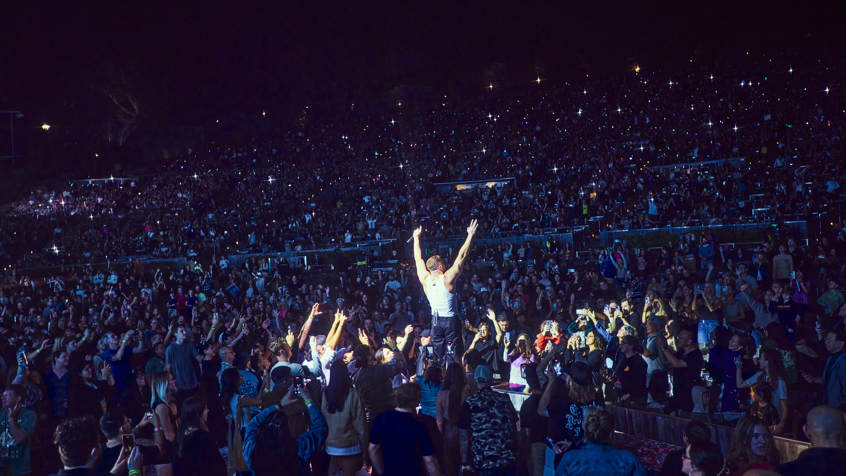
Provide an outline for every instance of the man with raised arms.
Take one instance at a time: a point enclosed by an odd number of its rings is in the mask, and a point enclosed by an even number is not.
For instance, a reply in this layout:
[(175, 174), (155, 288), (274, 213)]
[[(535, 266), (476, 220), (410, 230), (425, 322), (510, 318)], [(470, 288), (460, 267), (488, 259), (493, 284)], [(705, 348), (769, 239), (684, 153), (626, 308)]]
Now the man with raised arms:
[(432, 329), (431, 333), (435, 356), (437, 360), (442, 362), (444, 357), (448, 352), (447, 345), (455, 355), (462, 355), (464, 350), (461, 334), (462, 326), (457, 312), (455, 296), (453, 292), (456, 280), (462, 272), (464, 263), (468, 255), (472, 240), (477, 230), (477, 220), (472, 220), (467, 230), (468, 234), (466, 239), (459, 251), (452, 266), (447, 270), (441, 258), (437, 255), (432, 256), (424, 264), (419, 239), (423, 227), (418, 227), (414, 232), (414, 255), (417, 274), (429, 302), (432, 313)]

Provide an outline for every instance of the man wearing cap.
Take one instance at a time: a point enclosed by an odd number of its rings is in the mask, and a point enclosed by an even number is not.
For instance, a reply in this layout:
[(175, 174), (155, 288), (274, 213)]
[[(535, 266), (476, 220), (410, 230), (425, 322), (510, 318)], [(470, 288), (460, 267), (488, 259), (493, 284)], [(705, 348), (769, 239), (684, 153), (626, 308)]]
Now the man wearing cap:
[(474, 469), (481, 474), (496, 475), (516, 474), (517, 454), (519, 450), (516, 425), (518, 417), (510, 398), (505, 394), (496, 392), (492, 389), (493, 371), (491, 367), (483, 364), (475, 368), (474, 377), (479, 387), (478, 391), (463, 402), (459, 418), (462, 469)]
[(436, 359), (440, 361), (447, 353), (447, 344), (451, 343), (453, 352), (457, 355), (461, 355), (464, 350), (461, 335), (461, 323), (456, 308), (455, 297), (453, 290), (455, 282), (462, 272), (464, 263), (469, 253), (470, 246), (478, 225), (476, 220), (472, 220), (467, 230), (468, 235), (458, 253), (452, 266), (447, 270), (441, 258), (437, 255), (432, 256), (424, 264), (419, 239), (423, 227), (418, 227), (413, 233), (414, 245), (414, 257), (418, 278), (422, 285), (429, 302), (432, 312), (432, 338)]

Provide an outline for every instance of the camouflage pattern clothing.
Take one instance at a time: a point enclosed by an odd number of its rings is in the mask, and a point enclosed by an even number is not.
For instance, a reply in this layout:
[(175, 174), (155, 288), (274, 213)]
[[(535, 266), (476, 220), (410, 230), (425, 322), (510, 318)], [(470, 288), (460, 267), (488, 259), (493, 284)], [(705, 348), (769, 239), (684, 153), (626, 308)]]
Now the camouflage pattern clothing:
[(459, 428), (470, 432), (471, 437), (471, 452), (476, 469), (488, 469), (505, 468), (515, 465), (518, 451), (516, 433), (517, 413), (512, 404), (509, 397), (505, 394), (496, 392), (490, 387), (481, 386), (479, 391), (470, 397), (464, 402), (459, 419)]

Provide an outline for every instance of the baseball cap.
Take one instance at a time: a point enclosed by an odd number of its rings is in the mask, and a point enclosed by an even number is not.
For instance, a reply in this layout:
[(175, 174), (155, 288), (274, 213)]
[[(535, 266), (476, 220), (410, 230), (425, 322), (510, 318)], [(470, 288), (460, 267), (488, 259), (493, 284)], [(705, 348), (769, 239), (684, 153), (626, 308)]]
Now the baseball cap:
[(431, 335), (431, 331), (428, 329), (424, 329), (419, 335), (419, 337), (430, 337)]
[(482, 383), (491, 383), (493, 376), (493, 372), (490, 366), (484, 364), (477, 366), (474, 372), (474, 377), (477, 382)]
[(370, 353), (370, 347), (362, 344), (356, 347), (353, 354), (355, 358), (366, 358)]
[(562, 366), (562, 371), (572, 379), (576, 383), (580, 385), (587, 385), (592, 382), (592, 376), (586, 364), (582, 362), (574, 362)]

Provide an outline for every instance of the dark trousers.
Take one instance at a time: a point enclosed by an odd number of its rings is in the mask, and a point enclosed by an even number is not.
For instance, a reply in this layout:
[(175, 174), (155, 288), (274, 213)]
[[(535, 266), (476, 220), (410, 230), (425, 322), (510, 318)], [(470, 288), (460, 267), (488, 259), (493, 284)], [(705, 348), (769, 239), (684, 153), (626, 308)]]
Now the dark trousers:
[(432, 319), (431, 339), (435, 356), (438, 362), (445, 363), (445, 358), (448, 353), (448, 344), (455, 359), (459, 361), (464, 352), (464, 345), (461, 333), (461, 320), (458, 316), (448, 317), (439, 317), (435, 315)]

